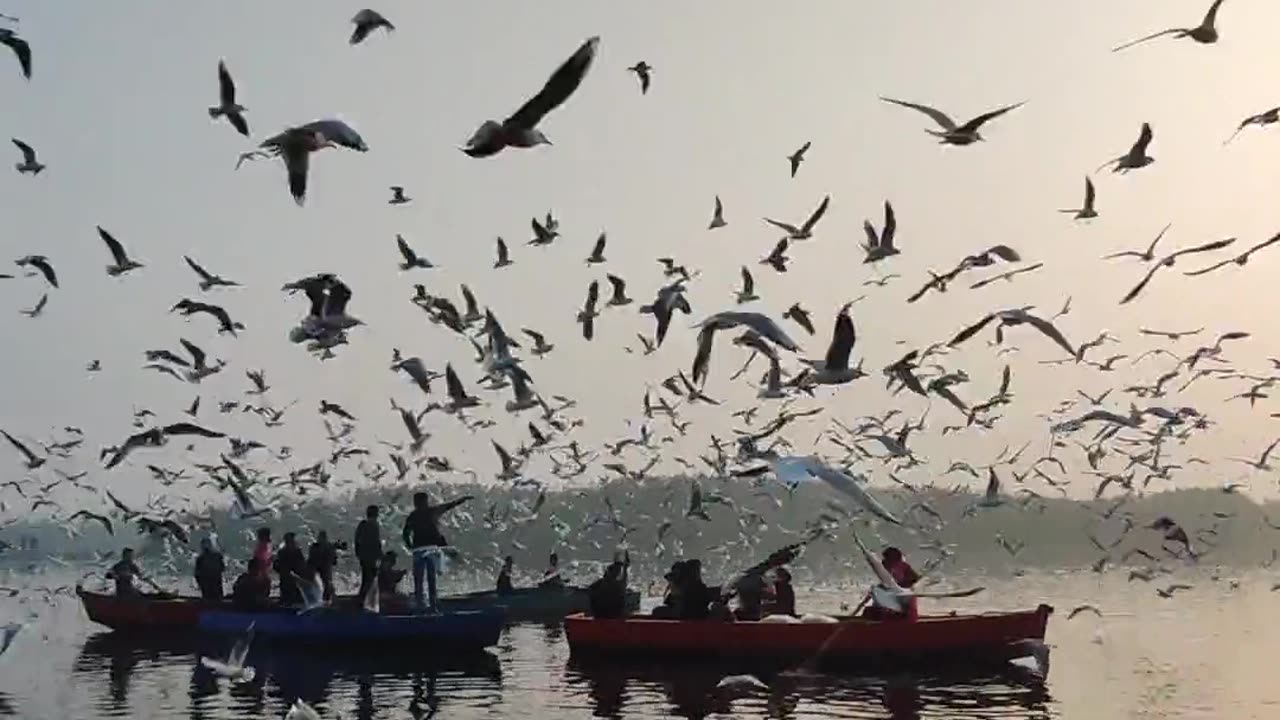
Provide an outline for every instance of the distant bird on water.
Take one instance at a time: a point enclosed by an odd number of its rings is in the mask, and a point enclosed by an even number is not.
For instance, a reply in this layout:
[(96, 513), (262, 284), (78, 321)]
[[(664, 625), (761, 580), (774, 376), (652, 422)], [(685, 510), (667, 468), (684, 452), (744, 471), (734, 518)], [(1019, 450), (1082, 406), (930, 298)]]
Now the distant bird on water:
[(961, 125), (957, 125), (948, 115), (932, 107), (886, 97), (880, 97), (883, 101), (916, 110), (927, 115), (941, 127), (941, 131), (937, 130), (927, 129), (927, 133), (939, 138), (941, 143), (960, 146), (969, 145), (984, 139), (979, 132), (980, 127), (987, 122), (1022, 106), (1022, 102), (997, 109), (978, 116)]
[(629, 71), (635, 73), (640, 82), (642, 94), (647, 94), (651, 81), (652, 66), (643, 60), (626, 69)]
[(13, 137), (12, 142), (19, 149), (23, 156), (23, 161), (14, 166), (20, 174), (27, 174), (38, 175), (46, 166), (38, 162), (36, 152), (30, 145), (23, 141)]
[(209, 117), (215, 119), (224, 116), (240, 134), (246, 137), (250, 137), (250, 131), (243, 114), (247, 109), (236, 102), (236, 86), (224, 62), (220, 60), (218, 67), (220, 94), (219, 105), (208, 109)]
[(389, 33), (395, 30), (395, 26), (382, 15), (376, 11), (367, 8), (361, 10), (350, 20), (355, 26), (349, 40), (350, 45), (356, 45), (362, 42), (375, 30), (382, 28)]
[(1120, 51), (1166, 35), (1172, 35), (1176, 38), (1189, 38), (1201, 44), (1215, 44), (1219, 38), (1219, 33), (1216, 27), (1216, 16), (1224, 0), (1214, 0), (1199, 26), (1192, 28), (1172, 28), (1157, 32), (1113, 48), (1113, 52)]
[(599, 46), (599, 36), (594, 36), (585, 41), (550, 77), (539, 92), (501, 123), (491, 120), (485, 121), (470, 138), (463, 150), (469, 156), (479, 158), (492, 156), (507, 147), (530, 148), (551, 142), (537, 126), (547, 114), (565, 102), (577, 89), (589, 70)]

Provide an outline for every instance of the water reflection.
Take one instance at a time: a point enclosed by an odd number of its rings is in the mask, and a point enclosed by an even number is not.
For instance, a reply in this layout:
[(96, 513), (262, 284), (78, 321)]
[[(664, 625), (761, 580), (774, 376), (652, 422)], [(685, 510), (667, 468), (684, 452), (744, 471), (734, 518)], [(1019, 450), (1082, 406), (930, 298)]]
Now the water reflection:
[[(756, 675), (770, 687), (763, 691), (731, 691), (717, 687), (727, 670), (703, 664), (608, 663), (571, 661), (566, 678), (570, 688), (589, 697), (594, 717), (621, 718), (629, 714), (628, 704), (654, 695), (664, 698), (668, 706), (663, 714), (696, 719), (717, 715), (759, 714), (782, 719), (829, 716), (880, 718), (895, 720), (1006, 718), (1013, 720), (1047, 720), (1056, 717), (1044, 684), (1022, 681), (1017, 674), (965, 675), (900, 675), (888, 678), (791, 673), (761, 673)], [(653, 715), (650, 708), (639, 714)]]
[[(406, 708), (415, 718), (428, 717), (447, 704), (451, 692), (499, 695), (501, 675), (498, 660), (492, 653), (481, 651), (429, 657), (411, 654), (340, 650), (316, 646), (281, 646), (263, 642), (253, 645), (246, 663), (257, 671), (252, 683), (230, 684), (199, 664), (200, 655), (225, 657), (233, 639), (210, 637), (181, 638), (153, 637), (144, 640), (116, 633), (101, 633), (88, 638), (72, 666), (78, 681), (87, 681), (90, 695), (102, 698), (94, 704), (103, 715), (143, 718), (159, 709), (153, 701), (158, 694), (172, 702), (168, 691), (175, 669), (186, 675), (187, 708), (193, 720), (232, 717), (268, 717), (300, 698), (320, 709), (339, 705), (348, 716), (363, 720), (381, 717), (388, 707)], [(136, 673), (143, 698), (131, 698)]]

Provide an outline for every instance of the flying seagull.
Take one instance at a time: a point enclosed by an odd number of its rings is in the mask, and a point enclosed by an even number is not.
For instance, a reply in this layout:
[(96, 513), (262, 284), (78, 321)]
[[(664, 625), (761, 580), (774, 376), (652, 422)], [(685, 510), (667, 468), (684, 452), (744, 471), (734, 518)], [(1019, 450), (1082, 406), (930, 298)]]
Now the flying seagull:
[(35, 306), (29, 309), (21, 310), (21, 314), (33, 319), (39, 317), (43, 312), (48, 300), (48, 294), (45, 292)]
[(44, 277), (49, 284), (57, 289), (58, 285), (58, 280), (54, 269), (46, 256), (40, 255), (29, 255), (16, 261), (15, 264), (22, 267), (28, 266), (35, 267)]
[(1223, 240), (1219, 240), (1188, 248), (1181, 249), (1163, 257), (1156, 264), (1152, 265), (1146, 276), (1123, 297), (1119, 304), (1126, 304), (1136, 298), (1149, 283), (1159, 269), (1165, 267), (1171, 267), (1175, 265), (1177, 259), (1181, 256), (1213, 251), (1225, 248), (1234, 243), (1237, 238), (1228, 238)]
[(28, 470), (35, 470), (45, 464), (46, 460), (35, 455), (29, 448), (6, 431), (0, 429), (0, 434), (16, 449), (25, 457), (25, 465)]
[(220, 306), (194, 301), (184, 298), (172, 307), (170, 312), (178, 311), (188, 317), (197, 313), (205, 313), (217, 320), (219, 324), (219, 333), (224, 333), (236, 336), (238, 330), (244, 330), (244, 325), (238, 322), (234, 322), (227, 311)]
[(1146, 262), (1153, 262), (1156, 258), (1154, 251), (1157, 245), (1171, 227), (1171, 224), (1167, 224), (1159, 233), (1150, 244), (1145, 251), (1122, 251), (1104, 256), (1103, 259), (1114, 259), (1124, 257), (1137, 257)]
[(250, 131), (243, 114), (247, 109), (236, 102), (236, 87), (234, 81), (227, 68), (224, 61), (220, 61), (218, 67), (220, 94), (219, 106), (208, 108), (209, 117), (215, 119), (224, 116), (240, 134), (246, 137), (250, 137)]
[(787, 158), (790, 166), (790, 175), (793, 179), (795, 177), (801, 164), (804, 160), (807, 153), (811, 146), (811, 141), (806, 141), (803, 145)]
[(1003, 340), (1003, 328), (1026, 324), (1031, 325), (1066, 351), (1073, 358), (1077, 356), (1076, 351), (1058, 329), (1050, 322), (1031, 314), (1028, 309), (1018, 308), (993, 312), (960, 332), (947, 343), (953, 348), (975, 335), (993, 321), (998, 321), (997, 330), (997, 342)]
[(107, 272), (111, 277), (119, 276), (136, 269), (143, 267), (143, 264), (129, 258), (120, 242), (115, 239), (111, 234), (100, 226), (97, 226), (97, 232), (108, 248), (113, 258), (113, 264), (107, 266)]
[(589, 70), (599, 46), (599, 36), (588, 39), (553, 73), (539, 92), (502, 123), (491, 120), (484, 122), (471, 137), (463, 151), (468, 155), (475, 158), (488, 157), (496, 154), (506, 147), (528, 148), (551, 143), (537, 126), (544, 116), (566, 101), (576, 90)]
[(800, 348), (774, 320), (760, 313), (736, 311), (723, 311), (707, 318), (699, 324), (698, 346), (692, 369), (692, 377), (695, 384), (704, 381), (708, 371), (714, 336), (717, 331), (744, 325), (771, 342), (789, 351), (798, 352)]
[(606, 277), (612, 288), (612, 295), (606, 304), (610, 306), (615, 307), (630, 305), (634, 300), (626, 295), (626, 284), (623, 278), (612, 274), (607, 274)]
[(724, 214), (723, 205), (719, 196), (716, 194), (713, 217), (708, 227), (710, 231), (728, 225), (724, 218)]
[(635, 73), (640, 82), (642, 94), (647, 94), (651, 81), (651, 74), (653, 67), (643, 60), (626, 69), (629, 71)]
[(980, 127), (987, 122), (1022, 106), (1022, 102), (997, 109), (978, 116), (959, 126), (946, 114), (934, 108), (924, 105), (881, 96), (883, 101), (916, 110), (927, 115), (941, 127), (941, 131), (929, 129), (926, 132), (940, 139), (940, 143), (961, 146), (969, 145), (984, 139), (979, 131)]
[(404, 260), (399, 266), (402, 271), (410, 270), (415, 268), (428, 269), (435, 267), (430, 261), (425, 258), (419, 256), (409, 245), (402, 235), (397, 234), (396, 239), (398, 248)]
[(1219, 34), (1215, 26), (1217, 14), (1224, 0), (1214, 0), (1199, 26), (1192, 28), (1172, 28), (1154, 33), (1116, 47), (1111, 50), (1115, 52), (1167, 35), (1172, 35), (1176, 38), (1190, 38), (1198, 43), (1205, 44), (1215, 43), (1219, 38)]
[(786, 253), (790, 243), (789, 239), (784, 237), (778, 241), (768, 256), (761, 259), (760, 263), (769, 265), (775, 269), (778, 273), (785, 273), (787, 270), (787, 263), (789, 259)]
[(1103, 163), (1098, 169), (1099, 171), (1114, 164), (1112, 172), (1126, 173), (1130, 170), (1140, 169), (1154, 163), (1155, 159), (1147, 154), (1148, 147), (1153, 138), (1153, 131), (1149, 123), (1144, 122), (1141, 128), (1139, 137), (1128, 152), (1116, 158)]
[(601, 232), (594, 245), (591, 253), (586, 259), (586, 264), (597, 264), (607, 262), (604, 253), (607, 242), (607, 233)]
[(744, 304), (759, 299), (755, 292), (754, 287), (755, 283), (752, 274), (744, 264), (741, 268), (742, 288), (736, 292), (737, 304)]
[(835, 385), (847, 383), (866, 374), (859, 367), (850, 367), (849, 361), (851, 353), (856, 341), (855, 327), (849, 314), (850, 305), (846, 304), (837, 313), (832, 334), (832, 339), (825, 356), (822, 360), (804, 360), (813, 370), (809, 377), (818, 384)]
[(240, 283), (226, 279), (218, 275), (212, 274), (206, 270), (189, 256), (184, 256), (184, 259), (188, 265), (200, 278), (199, 287), (201, 291), (207, 291), (215, 287), (239, 287)]
[(0, 28), (0, 45), (8, 46), (13, 51), (19, 62), (23, 76), (29, 80), (32, 73), (32, 54), (29, 44), (17, 35), (12, 29)]
[(1064, 209), (1058, 211), (1061, 213), (1073, 214), (1075, 220), (1082, 220), (1096, 218), (1098, 214), (1095, 209), (1095, 187), (1090, 177), (1086, 176), (1085, 181), (1085, 189), (1084, 202), (1081, 208), (1075, 209)]
[(1239, 133), (1249, 126), (1254, 125), (1261, 127), (1274, 124), (1280, 122), (1280, 106), (1278, 106), (1257, 114), (1246, 117), (1238, 126), (1229, 138), (1224, 142), (1224, 146), (1232, 142)]
[(395, 30), (395, 26), (377, 11), (367, 8), (359, 11), (351, 20), (354, 25), (353, 31), (348, 44), (355, 45), (361, 43), (376, 29), (383, 28), (389, 33)]
[(830, 196), (827, 195), (806, 221), (800, 227), (768, 218), (763, 218), (766, 222), (786, 232), (788, 240), (806, 240), (812, 237), (813, 228), (829, 208)]
[(497, 258), (493, 267), (496, 269), (512, 265), (514, 262), (510, 260), (508, 247), (504, 240), (498, 236), (496, 243)]
[(1251, 255), (1280, 241), (1280, 234), (1276, 234), (1267, 240), (1251, 247), (1244, 252), (1231, 259), (1224, 260), (1208, 267), (1193, 271), (1185, 272), (1184, 275), (1191, 276), (1203, 275), (1228, 265), (1233, 264), (1240, 266), (1246, 265)]
[(870, 220), (864, 221), (864, 231), (868, 240), (861, 246), (866, 254), (864, 263), (874, 263), (900, 253), (900, 250), (893, 245), (896, 231), (896, 217), (890, 201), (885, 201), (884, 206), (885, 221), (882, 229), (878, 234)]
[(577, 315), (577, 320), (582, 326), (583, 337), (590, 342), (594, 336), (594, 320), (598, 317), (597, 304), (599, 296), (599, 280), (593, 280), (588, 289), (587, 296), (582, 309)]
[(814, 335), (816, 331), (813, 325), (809, 312), (796, 302), (782, 314), (784, 319), (789, 319), (795, 322), (810, 335)]
[(322, 119), (288, 129), (263, 141), (260, 146), (264, 150), (256, 151), (259, 156), (273, 157), (278, 156), (282, 158), (287, 171), (290, 192), (299, 207), (304, 204), (307, 189), (310, 155), (321, 149), (339, 146), (365, 153), (369, 148), (359, 133), (343, 121), (336, 119)]
[(13, 137), (12, 142), (19, 149), (23, 156), (23, 161), (14, 165), (20, 174), (27, 174), (38, 175), (46, 166), (38, 162), (36, 152), (30, 145), (23, 141)]
[(388, 202), (388, 204), (394, 205), (408, 204), (412, 199), (405, 195), (405, 188), (402, 186), (394, 185), (389, 187), (393, 195)]

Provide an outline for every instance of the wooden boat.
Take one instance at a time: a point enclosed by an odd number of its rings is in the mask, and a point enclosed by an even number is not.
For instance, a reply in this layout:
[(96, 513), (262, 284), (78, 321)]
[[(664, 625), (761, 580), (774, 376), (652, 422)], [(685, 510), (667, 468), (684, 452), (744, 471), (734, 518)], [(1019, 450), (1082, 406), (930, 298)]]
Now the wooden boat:
[(592, 655), (676, 658), (719, 658), (782, 663), (803, 662), (844, 665), (885, 665), (930, 666), (956, 663), (979, 665), (1002, 664), (1012, 659), (1029, 656), (1037, 645), (1042, 645), (1052, 607), (1042, 604), (1034, 610), (985, 614), (924, 616), (915, 621), (879, 621), (841, 617), (837, 623), (803, 623), (680, 621), (638, 617), (600, 620), (577, 614), (565, 619), (565, 632), (574, 656)]
[(141, 594), (129, 597), (121, 597), (89, 591), (77, 586), (76, 591), (90, 620), (113, 629), (194, 629), (197, 625), (201, 610), (211, 606), (198, 598), (161, 594)]
[(437, 614), (378, 614), (346, 609), (322, 608), (304, 612), (291, 609), (279, 609), (260, 612), (243, 612), (221, 609), (207, 609), (200, 613), (198, 626), (203, 632), (243, 634), (252, 626), (256, 635), (270, 637), (280, 640), (314, 641), (332, 644), (390, 643), (428, 641), (434, 646), (444, 645), (453, 647), (480, 648), (495, 646), (505, 625), (505, 617), (500, 609), (472, 612), (452, 612)]
[[(494, 591), (484, 591), (465, 594), (439, 597), (439, 605), (443, 612), (475, 611), (500, 608), (505, 611), (508, 622), (559, 621), (572, 614), (586, 612), (590, 606), (586, 588), (568, 587), (534, 588), (518, 588), (509, 594), (499, 594)], [(638, 591), (628, 589), (626, 599), (627, 613), (639, 612), (641, 597)]]

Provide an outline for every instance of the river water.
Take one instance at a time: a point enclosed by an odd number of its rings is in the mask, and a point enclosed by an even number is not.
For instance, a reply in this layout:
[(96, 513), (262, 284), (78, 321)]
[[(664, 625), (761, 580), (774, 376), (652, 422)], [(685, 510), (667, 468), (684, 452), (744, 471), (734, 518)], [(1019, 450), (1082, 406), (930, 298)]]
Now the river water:
[[(249, 657), (259, 676), (251, 683), (233, 686), (199, 668), (198, 652), (225, 652), (226, 647), (176, 647), (104, 632), (89, 623), (77, 601), (64, 592), (75, 580), (58, 574), (7, 575), (0, 585), (21, 589), (17, 597), (0, 599), (0, 621), (25, 623), (9, 652), (0, 657), (0, 718), (108, 718), (222, 720), (283, 717), (295, 697), (313, 704), (325, 718), (426, 718), (497, 718), (662, 718), (673, 717), (794, 718), (1207, 718), (1280, 718), (1280, 688), (1270, 656), (1280, 645), (1272, 578), (1262, 572), (1235, 577), (1200, 569), (1148, 583), (1126, 580), (1124, 573), (1060, 572), (999, 578), (953, 577), (958, 586), (985, 584), (987, 591), (964, 601), (932, 601), (947, 609), (1023, 608), (1046, 602), (1057, 608), (1048, 633), (1053, 656), (1047, 681), (1041, 683), (1018, 671), (987, 677), (852, 677), (791, 673), (765, 678), (770, 690), (731, 697), (715, 688), (725, 671), (712, 665), (576, 665), (559, 627), (530, 625), (509, 628), (493, 651), (474, 657), (434, 658), (426, 647), (420, 657), (385, 658), (276, 648), (259, 639)], [(834, 612), (859, 593), (853, 586), (800, 590), (801, 610)], [(1068, 621), (1069, 610), (1086, 601), (1103, 609), (1103, 618), (1086, 613)], [(1165, 600), (1155, 592), (1176, 582), (1193, 586)]]

